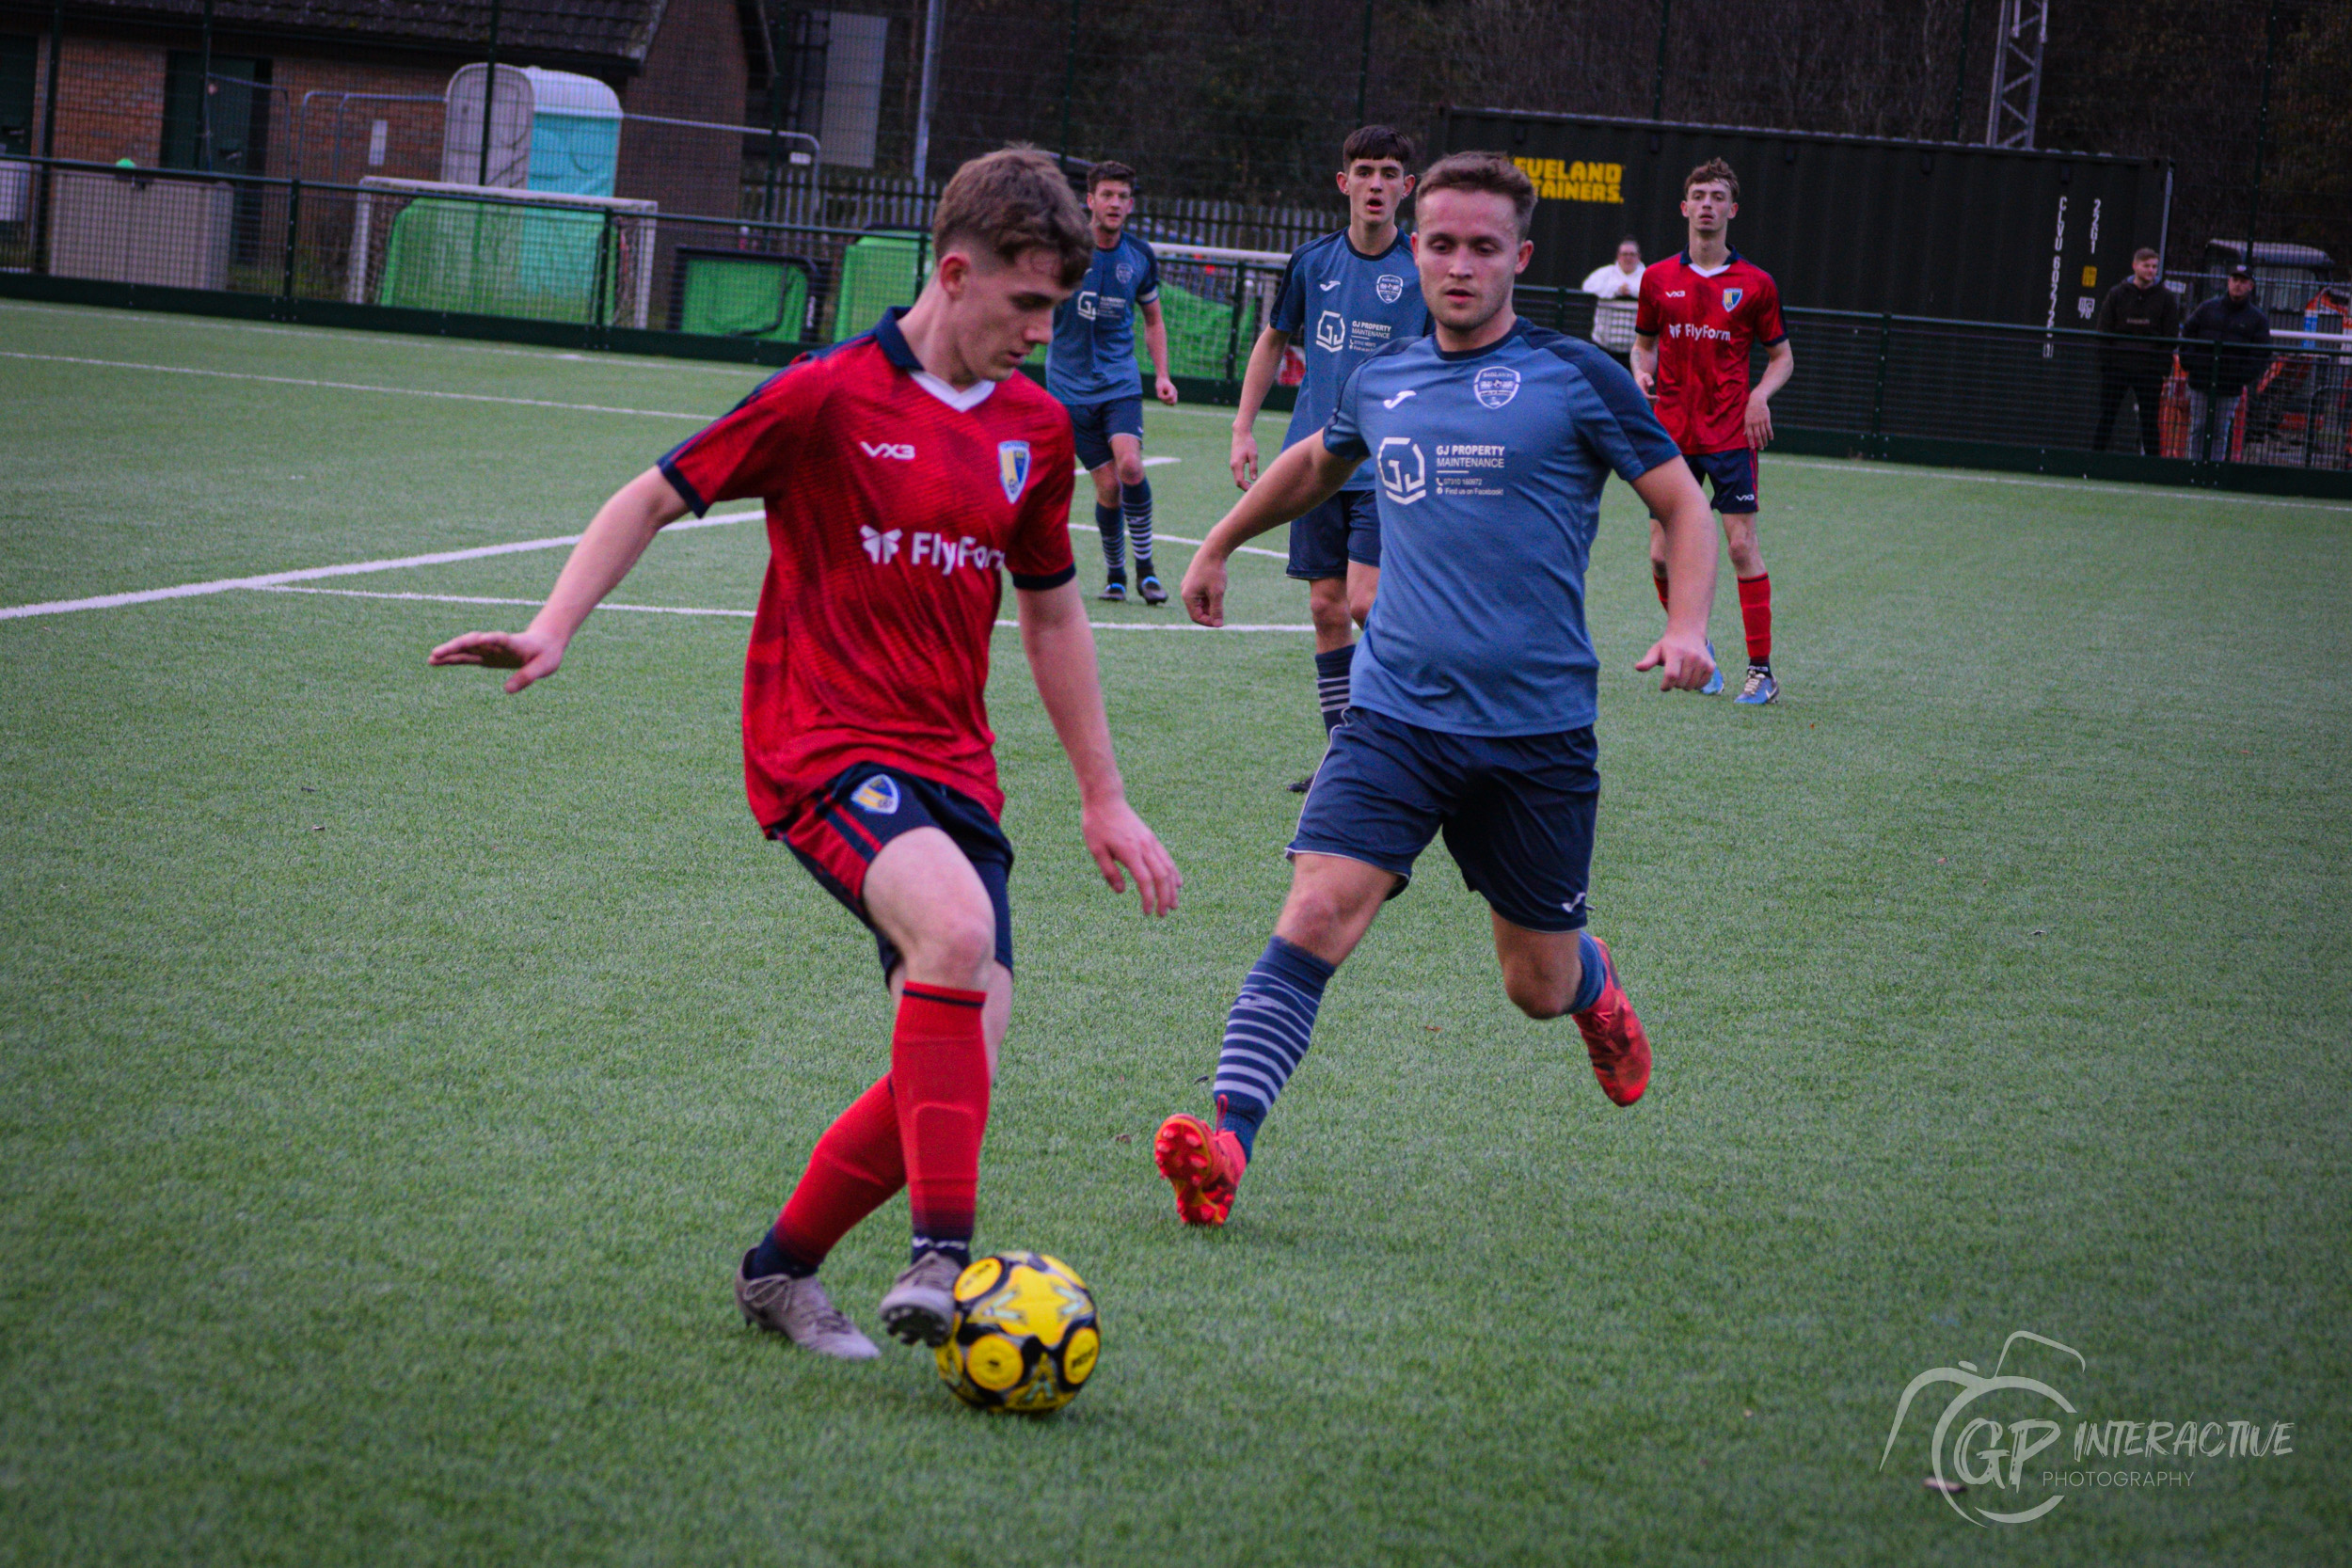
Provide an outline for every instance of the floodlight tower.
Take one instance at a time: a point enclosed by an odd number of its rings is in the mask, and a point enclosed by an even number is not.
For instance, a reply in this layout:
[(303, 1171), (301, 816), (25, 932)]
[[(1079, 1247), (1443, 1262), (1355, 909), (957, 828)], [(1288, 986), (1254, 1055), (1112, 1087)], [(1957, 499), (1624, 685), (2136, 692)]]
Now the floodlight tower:
[(1985, 144), (1992, 147), (2029, 149), (2033, 148), (2050, 0), (2002, 0)]

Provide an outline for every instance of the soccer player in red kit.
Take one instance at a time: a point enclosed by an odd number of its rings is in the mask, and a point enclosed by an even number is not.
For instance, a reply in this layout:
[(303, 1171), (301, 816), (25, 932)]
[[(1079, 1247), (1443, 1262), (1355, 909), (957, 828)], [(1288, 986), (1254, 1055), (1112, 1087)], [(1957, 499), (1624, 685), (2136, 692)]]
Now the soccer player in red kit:
[[(1768, 401), (1793, 372), (1794, 359), (1783, 325), (1777, 291), (1770, 276), (1727, 246), (1727, 225), (1738, 210), (1738, 178), (1720, 158), (1694, 168), (1686, 178), (1680, 210), (1689, 226), (1686, 250), (1645, 270), (1640, 283), (1631, 369), (1696, 477), (1710, 483), (1736, 576), (1748, 655), (1748, 671), (1737, 704), (1758, 706), (1776, 701), (1780, 689), (1772, 668), (1771, 582), (1756, 540), (1757, 456), (1773, 435)], [(1666, 544), (1663, 525), (1652, 517), (1650, 551), (1655, 585), (1662, 606), (1667, 598)], [(1761, 378), (1751, 391), (1748, 377), (1751, 343), (1763, 344), (1768, 357)], [(1723, 689), (1720, 673), (1703, 689), (1708, 695)]]
[(934, 222), (936, 265), (918, 300), (858, 337), (795, 363), (624, 487), (596, 515), (527, 631), (465, 634), (433, 650), (431, 662), (510, 668), (509, 693), (554, 673), (572, 636), (666, 523), (726, 499), (762, 497), (771, 549), (747, 656), (742, 715), (747, 789), (755, 820), (874, 931), (897, 1008), (888, 1070), (821, 1134), (782, 1213), (738, 1269), (736, 1297), (744, 1318), (829, 1356), (866, 1360), (879, 1352), (827, 1298), (816, 1271), (839, 1238), (904, 1185), (911, 1195), (913, 1259), (880, 1304), (884, 1327), (908, 1343), (946, 1339), (954, 1279), (970, 1259), (980, 1146), (1012, 989), (1008, 879), (1010, 864), (984, 696), (1003, 570), (1013, 578), (1022, 641), (1047, 714), (1078, 778), (1084, 842), (1114, 891), (1132, 874), (1147, 914), (1171, 911), (1181, 879), (1165, 849), (1123, 798), (1066, 531), (1075, 462), (1069, 416), (1016, 368), (1050, 337), (1052, 309), (1083, 277), (1094, 248), (1084, 214), (1050, 157), (1010, 149), (965, 164), (941, 195)]

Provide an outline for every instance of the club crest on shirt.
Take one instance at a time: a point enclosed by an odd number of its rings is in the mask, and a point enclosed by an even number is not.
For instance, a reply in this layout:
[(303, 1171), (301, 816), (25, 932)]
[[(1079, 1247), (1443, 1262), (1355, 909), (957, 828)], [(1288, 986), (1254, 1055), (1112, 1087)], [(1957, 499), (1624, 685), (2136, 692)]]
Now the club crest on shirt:
[(1479, 372), (1473, 381), (1472, 389), (1478, 403), (1490, 409), (1501, 409), (1514, 399), (1521, 385), (1520, 372), (1507, 367), (1488, 367)]
[(1744, 296), (1744, 289), (1737, 287), (1724, 289), (1722, 294), (1723, 308), (1727, 311), (1735, 309)]
[(863, 783), (852, 792), (851, 800), (860, 809), (870, 814), (883, 816), (895, 815), (900, 804), (900, 795), (897, 782), (886, 774), (875, 774)]
[(1381, 302), (1393, 304), (1401, 298), (1405, 286), (1405, 279), (1398, 275), (1383, 274), (1378, 277), (1375, 282), (1375, 291)]
[(1031, 451), (1028, 441), (1003, 441), (998, 448), (1001, 483), (1008, 501), (1017, 503), (1023, 494), (1031, 467)]
[(1121, 260), (1115, 266), (1114, 271), (1117, 280), (1122, 285), (1131, 281), (1134, 275), (1134, 266), (1129, 261)]

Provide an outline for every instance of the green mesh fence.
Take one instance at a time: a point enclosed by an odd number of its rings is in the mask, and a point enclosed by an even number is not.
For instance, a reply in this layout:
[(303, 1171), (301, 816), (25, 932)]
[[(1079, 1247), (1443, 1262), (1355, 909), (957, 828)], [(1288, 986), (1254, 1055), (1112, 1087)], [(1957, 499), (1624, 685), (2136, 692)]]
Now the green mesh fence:
[(865, 235), (848, 246), (843, 255), (834, 297), (833, 338), (837, 341), (871, 328), (888, 308), (912, 304), (916, 296), (926, 245), (922, 237), (914, 233), (883, 232)]
[(606, 239), (607, 220), (600, 214), (424, 198), (407, 203), (394, 215), (387, 231), (377, 304), (580, 323), (610, 323), (616, 293), (617, 257)]
[(811, 288), (809, 268), (798, 259), (758, 255), (716, 254), (682, 248), (677, 252), (672, 299), (672, 329), (689, 333), (796, 342), (805, 338)]

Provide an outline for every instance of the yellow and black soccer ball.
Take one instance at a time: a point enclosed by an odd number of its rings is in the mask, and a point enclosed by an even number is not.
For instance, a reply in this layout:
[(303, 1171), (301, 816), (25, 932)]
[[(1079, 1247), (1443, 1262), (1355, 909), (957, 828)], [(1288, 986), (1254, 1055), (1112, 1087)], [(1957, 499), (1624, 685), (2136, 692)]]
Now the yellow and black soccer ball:
[(934, 1352), (941, 1377), (961, 1400), (981, 1409), (1040, 1415), (1059, 1409), (1076, 1396), (1096, 1369), (1101, 1344), (1099, 1311), (1089, 1290), (1073, 1268), (1052, 1257), (1021, 1250), (980, 1258), (962, 1271), (956, 1283), (949, 1338)]

